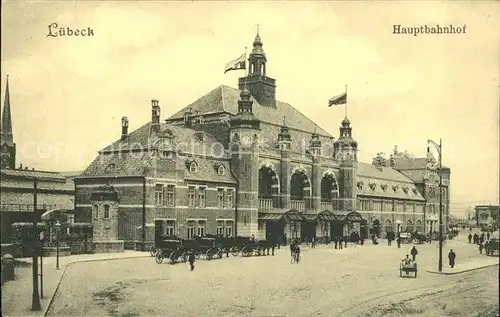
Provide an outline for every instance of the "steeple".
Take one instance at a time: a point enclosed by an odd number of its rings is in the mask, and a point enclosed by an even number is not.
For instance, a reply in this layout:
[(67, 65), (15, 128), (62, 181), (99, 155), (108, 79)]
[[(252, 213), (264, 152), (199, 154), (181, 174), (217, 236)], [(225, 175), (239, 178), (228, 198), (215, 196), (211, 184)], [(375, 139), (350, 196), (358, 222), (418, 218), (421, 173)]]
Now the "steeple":
[(2, 124), (1, 128), (2, 136), (2, 145), (4, 141), (12, 145), (13, 141), (12, 122), (11, 116), (10, 101), (8, 74), (7, 76), (6, 89), (4, 103), (2, 118)]
[(1, 119), (0, 142), (0, 168), (15, 168), (16, 146), (13, 139), (12, 120), (11, 116), (10, 99), (10, 94), (8, 80), (8, 74), (7, 79), (6, 88), (3, 111)]
[(239, 78), (239, 89), (242, 90), (247, 88), (251, 94), (257, 101), (261, 105), (276, 108), (276, 90), (275, 79), (266, 76), (266, 68), (267, 58), (263, 48), (263, 44), (258, 29), (253, 44), (253, 49), (248, 58), (249, 66), (248, 75), (245, 77)]
[(240, 94), (240, 98), (238, 101), (238, 113), (230, 119), (231, 127), (246, 127), (258, 129), (260, 128), (260, 120), (256, 117), (252, 111), (253, 105), (253, 101), (250, 93), (247, 89), (243, 89)]
[(283, 118), (283, 123), (281, 127), (280, 132), (278, 135), (278, 146), (280, 150), (290, 150), (291, 148), (291, 136), (287, 125), (286, 124), (286, 117)]
[(350, 126), (350, 120), (346, 117), (342, 121), (339, 129), (340, 133), (340, 137), (334, 142), (334, 147), (335, 157), (340, 160), (357, 160), (357, 148), (358, 144), (356, 140), (353, 139), (352, 134), (352, 129)]

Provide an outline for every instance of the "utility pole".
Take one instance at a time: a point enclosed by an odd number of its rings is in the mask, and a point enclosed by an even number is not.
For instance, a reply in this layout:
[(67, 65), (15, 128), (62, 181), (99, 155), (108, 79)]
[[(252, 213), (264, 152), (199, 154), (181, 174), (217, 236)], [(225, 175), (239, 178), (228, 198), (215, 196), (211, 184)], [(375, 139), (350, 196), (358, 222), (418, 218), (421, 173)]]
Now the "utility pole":
[(38, 223), (36, 211), (37, 201), (37, 189), (38, 181), (35, 177), (34, 182), (33, 203), (34, 207), (33, 216), (32, 241), (33, 245), (32, 264), (33, 289), (32, 294), (32, 310), (38, 311), (41, 310), (41, 306), (40, 299), (38, 281), (38, 246), (39, 234), (37, 228), (37, 221)]

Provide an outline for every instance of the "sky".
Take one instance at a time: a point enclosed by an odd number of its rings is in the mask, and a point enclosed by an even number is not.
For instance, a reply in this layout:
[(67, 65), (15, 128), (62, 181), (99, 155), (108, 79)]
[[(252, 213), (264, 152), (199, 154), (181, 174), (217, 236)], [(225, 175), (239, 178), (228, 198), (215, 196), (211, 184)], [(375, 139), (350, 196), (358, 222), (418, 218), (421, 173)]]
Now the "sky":
[[(485, 203), (499, 204), (499, 120), (500, 2), (361, 2), (177, 2), (160, 1), (126, 2), (76, 2), (2, 1), (1, 41), (1, 65), (2, 101), (4, 97), (6, 74), (9, 78), (14, 137), (17, 147), (17, 163), (42, 170), (65, 171), (82, 171), (95, 158), (99, 149), (119, 138), (121, 131), (121, 116), (129, 117), (130, 132), (151, 120), (150, 99), (159, 99), (163, 120), (221, 84), (236, 87), (241, 71), (223, 73), (225, 64), (243, 53), (246, 46), (250, 51), (258, 24), (267, 57), (267, 75), (277, 80), (277, 99), (289, 103), (337, 138), (345, 107), (326, 107), (329, 98), (348, 89), (348, 116), (352, 124), (354, 137), (359, 143), (359, 160), (370, 163), (377, 152), (391, 154), (395, 146), (416, 156), (425, 156), (428, 139), (443, 140), (443, 164), (451, 168), (451, 212), (463, 214), (468, 206)], [(436, 25), (466, 25), (466, 33), (458, 35), (393, 35), (393, 23), (405, 26)], [(74, 29), (93, 28), (93, 37), (47, 37), (49, 23)]]

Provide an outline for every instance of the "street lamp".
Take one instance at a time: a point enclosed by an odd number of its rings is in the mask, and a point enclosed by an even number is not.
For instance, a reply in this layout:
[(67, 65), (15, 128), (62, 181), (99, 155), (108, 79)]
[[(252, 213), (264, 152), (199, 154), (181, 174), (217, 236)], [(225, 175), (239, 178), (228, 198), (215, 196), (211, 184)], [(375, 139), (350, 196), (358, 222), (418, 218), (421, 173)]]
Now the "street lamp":
[[(431, 140), (428, 140), (428, 144), (432, 144), (436, 149), (438, 153), (439, 163), (439, 230), (438, 234), (439, 240), (439, 250), (438, 271), (440, 272), (442, 271), (443, 259), (443, 240), (442, 236), (443, 232), (443, 211), (442, 178), (442, 141), (440, 137), (439, 144)], [(428, 150), (429, 152), (429, 147)]]
[(56, 269), (59, 270), (59, 235), (61, 227), (59, 220), (58, 219), (55, 225), (56, 231)]

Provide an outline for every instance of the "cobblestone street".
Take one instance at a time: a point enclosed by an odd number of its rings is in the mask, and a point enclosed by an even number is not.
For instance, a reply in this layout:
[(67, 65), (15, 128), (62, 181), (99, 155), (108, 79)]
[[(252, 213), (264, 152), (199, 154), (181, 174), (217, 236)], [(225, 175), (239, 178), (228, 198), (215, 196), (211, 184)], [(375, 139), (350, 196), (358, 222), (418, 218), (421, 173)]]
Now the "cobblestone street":
[[(315, 249), (303, 248), (301, 265), (291, 264), (288, 248), (278, 250), (274, 256), (242, 258), (232, 257), (209, 261), (197, 260), (195, 272), (190, 272), (188, 264), (156, 264), (153, 258), (145, 258), (89, 263), (77, 263), (68, 268), (48, 314), (54, 316), (240, 316), (356, 316), (369, 310), (372, 316), (389, 315), (390, 308), (377, 306), (390, 305), (395, 300), (428, 296), (430, 291), (436, 289), (449, 293), (451, 289), (476, 290), (482, 286), (489, 295), (483, 298), (493, 298), (491, 303), (472, 301), (482, 305), (482, 309), (490, 309), (489, 305), (496, 306), (498, 299), (498, 266), (462, 274), (448, 276), (426, 273), (426, 269), (436, 269), (438, 252), (437, 243), (417, 245), (419, 252), (417, 260), (419, 266), (418, 279), (399, 277), (399, 262), (410, 250), (411, 244), (402, 245), (401, 250), (394, 244), (390, 247), (383, 244), (375, 246), (370, 243), (337, 251), (331, 246), (319, 246)], [(447, 253), (452, 247), (457, 254), (457, 270), (464, 261), (487, 260), (486, 256), (480, 255), (474, 246), (458, 241), (449, 241), (444, 248), (444, 265), (447, 266)], [(404, 315), (429, 316), (426, 311), (408, 308), (403, 310)], [(459, 316), (469, 316), (471, 302), (463, 312)], [(455, 313), (460, 306), (458, 301), (454, 308)], [(422, 306), (422, 300), (416, 304)]]

